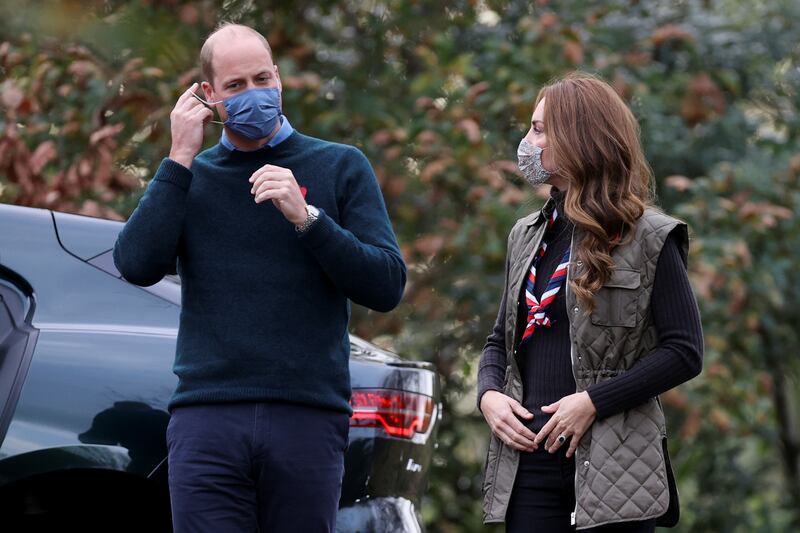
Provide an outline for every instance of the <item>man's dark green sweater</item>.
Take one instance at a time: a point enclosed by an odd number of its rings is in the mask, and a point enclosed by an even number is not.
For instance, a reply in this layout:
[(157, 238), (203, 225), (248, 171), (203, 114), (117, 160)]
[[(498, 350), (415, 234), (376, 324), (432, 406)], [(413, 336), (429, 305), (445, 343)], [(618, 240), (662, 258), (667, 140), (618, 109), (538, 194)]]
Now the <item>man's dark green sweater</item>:
[[(146, 287), (177, 271), (182, 281), (182, 306), (174, 369), (180, 381), (168, 408), (190, 404), (247, 401), (285, 401), (350, 412), (349, 343), (349, 300), (378, 311), (388, 312), (400, 302), (406, 279), (406, 271), (377, 181), (366, 157), (355, 147), (327, 142), (295, 132), (280, 144), (250, 152), (231, 151), (219, 144), (197, 155), (189, 169), (165, 158), (115, 244), (113, 261), (126, 280)], [(299, 185), (306, 190), (306, 201), (320, 209), (320, 218), (301, 235), (270, 201), (255, 204), (248, 178), (266, 163), (291, 169)]]

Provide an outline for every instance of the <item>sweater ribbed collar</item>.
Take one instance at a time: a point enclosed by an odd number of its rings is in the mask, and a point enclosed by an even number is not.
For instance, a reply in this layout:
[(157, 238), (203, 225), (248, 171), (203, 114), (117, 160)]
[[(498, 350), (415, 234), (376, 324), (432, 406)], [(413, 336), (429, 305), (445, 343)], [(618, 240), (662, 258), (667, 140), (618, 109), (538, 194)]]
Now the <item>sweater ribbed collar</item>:
[(565, 217), (564, 206), (566, 191), (562, 191), (552, 186), (550, 192), (550, 197), (540, 211), (537, 217), (536, 217), (527, 224), (532, 225), (537, 224), (544, 220), (549, 219), (553, 212), (553, 209), (558, 208), (559, 218)]

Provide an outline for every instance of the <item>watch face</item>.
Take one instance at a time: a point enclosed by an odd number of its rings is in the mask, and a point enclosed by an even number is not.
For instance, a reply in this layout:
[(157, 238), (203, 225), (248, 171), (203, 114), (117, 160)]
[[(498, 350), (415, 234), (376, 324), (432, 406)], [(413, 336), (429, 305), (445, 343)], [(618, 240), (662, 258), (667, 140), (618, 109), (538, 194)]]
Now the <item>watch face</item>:
[(315, 218), (319, 216), (319, 211), (315, 206), (311, 205), (307, 205), (307, 213), (311, 216), (315, 217)]

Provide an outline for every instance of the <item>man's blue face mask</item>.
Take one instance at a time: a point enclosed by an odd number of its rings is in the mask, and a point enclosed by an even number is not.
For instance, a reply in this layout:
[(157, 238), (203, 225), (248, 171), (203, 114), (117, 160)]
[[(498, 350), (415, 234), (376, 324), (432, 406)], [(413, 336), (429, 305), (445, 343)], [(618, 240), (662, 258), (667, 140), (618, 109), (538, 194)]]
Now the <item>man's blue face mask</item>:
[(223, 124), (239, 135), (254, 140), (266, 138), (276, 129), (281, 112), (280, 105), (280, 92), (278, 88), (253, 88), (216, 102), (207, 102), (197, 95), (192, 93), (201, 102), (209, 106), (223, 103), (228, 116), (227, 120)]

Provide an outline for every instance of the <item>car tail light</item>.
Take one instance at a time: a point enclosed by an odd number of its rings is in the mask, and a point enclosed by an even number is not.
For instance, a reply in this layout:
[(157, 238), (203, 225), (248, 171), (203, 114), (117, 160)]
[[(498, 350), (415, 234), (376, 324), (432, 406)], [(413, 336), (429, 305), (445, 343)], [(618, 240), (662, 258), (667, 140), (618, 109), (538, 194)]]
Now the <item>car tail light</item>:
[(349, 424), (354, 427), (381, 427), (391, 436), (406, 438), (410, 438), (416, 433), (425, 433), (428, 429), (431, 422), (433, 411), (433, 399), (424, 395), (404, 391), (385, 389), (356, 389), (352, 391), (351, 405), (354, 411)]

